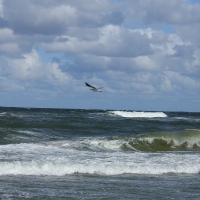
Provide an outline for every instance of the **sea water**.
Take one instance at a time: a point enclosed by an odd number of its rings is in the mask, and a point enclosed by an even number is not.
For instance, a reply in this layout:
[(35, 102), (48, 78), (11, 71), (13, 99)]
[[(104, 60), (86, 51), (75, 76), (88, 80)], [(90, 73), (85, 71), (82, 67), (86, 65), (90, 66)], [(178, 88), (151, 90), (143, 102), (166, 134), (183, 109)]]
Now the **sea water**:
[(178, 112), (160, 112), (108, 110), (53, 109), (19, 108), (10, 108), (0, 107), (0, 195), (1, 199), (200, 199), (200, 113)]

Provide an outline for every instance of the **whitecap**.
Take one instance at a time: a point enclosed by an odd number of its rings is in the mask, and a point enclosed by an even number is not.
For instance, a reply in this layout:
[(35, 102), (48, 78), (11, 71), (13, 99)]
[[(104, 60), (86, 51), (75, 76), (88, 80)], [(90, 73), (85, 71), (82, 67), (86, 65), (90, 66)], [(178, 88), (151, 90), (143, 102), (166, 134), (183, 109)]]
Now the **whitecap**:
[(165, 113), (161, 112), (147, 112), (131, 111), (109, 111), (110, 113), (114, 115), (123, 117), (128, 118), (154, 118), (167, 117), (167, 115)]

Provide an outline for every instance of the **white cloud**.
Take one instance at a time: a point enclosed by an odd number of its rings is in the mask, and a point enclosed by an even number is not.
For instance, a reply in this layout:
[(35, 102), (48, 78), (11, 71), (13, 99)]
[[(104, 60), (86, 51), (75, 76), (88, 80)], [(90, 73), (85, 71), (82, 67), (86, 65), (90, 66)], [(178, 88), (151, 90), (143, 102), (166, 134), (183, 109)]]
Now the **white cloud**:
[[(34, 92), (43, 91), (36, 96), (40, 99), (45, 89), (49, 95), (55, 88), (64, 93), (64, 91), (85, 92), (84, 81), (88, 81), (101, 86), (107, 85), (105, 92), (112, 94), (130, 95), (126, 98), (144, 98), (148, 97), (156, 99), (159, 95), (163, 97), (176, 96), (184, 92), (188, 95), (190, 91), (194, 91), (193, 102), (200, 97), (198, 93), (200, 82), (200, 34), (200, 4), (191, 4), (185, 0), (174, 1), (146, 0), (134, 1), (130, 0), (118, 1), (111, 3), (107, 0), (85, 0), (83, 4), (76, 0), (59, 0), (55, 1), (51, 0), (35, 1), (20, 0), (16, 1), (10, 0), (0, 0), (0, 60), (1, 92), (5, 87), (23, 91), (30, 87)], [(62, 53), (63, 58), (57, 55)], [(169, 26), (173, 31), (168, 30)], [(42, 48), (42, 51), (35, 51)], [(48, 59), (44, 58), (48, 54)], [(15, 82), (17, 87), (14, 87)]]
[(153, 70), (151, 71), (157, 71), (159, 70), (159, 66), (152, 60), (154, 59), (152, 59), (147, 56), (138, 56), (140, 57), (136, 57), (135, 60), (134, 58), (135, 64), (140, 70), (144, 70), (148, 71), (151, 70), (149, 71)]
[(6, 62), (6, 69), (5, 67), (3, 71), (2, 69), (3, 74), (11, 78), (23, 81), (37, 81), (37, 83), (46, 83), (52, 85), (66, 85), (68, 84), (70, 80), (70, 76), (66, 73), (62, 72), (57, 63), (43, 63), (38, 53), (34, 50), (27, 54), (24, 54), (22, 58), (18, 58), (10, 60), (6, 58), (5, 64)]
[(75, 53), (82, 53), (93, 54), (98, 56), (117, 57), (134, 57), (144, 55), (153, 54), (153, 50), (151, 48), (149, 44), (149, 40), (147, 36), (139, 33), (140, 32), (135, 32), (123, 29), (122, 27), (110, 25), (99, 28), (99, 37), (95, 40), (80, 40), (79, 38), (66, 36), (67, 40), (65, 42), (61, 41), (54, 41), (53, 43), (43, 44), (43, 46), (46, 50), (55, 51), (69, 51)]

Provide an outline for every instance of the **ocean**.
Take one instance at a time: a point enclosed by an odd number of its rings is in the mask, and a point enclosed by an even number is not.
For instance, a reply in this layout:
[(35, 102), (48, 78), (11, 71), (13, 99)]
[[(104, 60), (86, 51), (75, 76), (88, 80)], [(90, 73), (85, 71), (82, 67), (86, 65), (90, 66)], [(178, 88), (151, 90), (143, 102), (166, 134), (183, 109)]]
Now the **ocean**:
[(67, 109), (18, 108), (0, 107), (0, 199), (98, 199), (138, 199), (142, 200), (149, 199), (200, 199), (200, 113), (184, 112), (167, 112), (119, 110)]

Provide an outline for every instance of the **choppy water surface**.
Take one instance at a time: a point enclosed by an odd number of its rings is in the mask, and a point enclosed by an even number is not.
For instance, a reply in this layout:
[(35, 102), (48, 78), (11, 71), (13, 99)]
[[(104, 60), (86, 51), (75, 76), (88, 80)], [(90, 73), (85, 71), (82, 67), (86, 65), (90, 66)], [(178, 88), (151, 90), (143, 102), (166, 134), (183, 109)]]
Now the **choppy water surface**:
[(0, 107), (0, 196), (4, 199), (24, 199), (28, 198), (47, 199), (106, 199), (181, 199), (200, 199), (199, 175), (200, 171), (200, 113), (174, 112), (115, 111), (105, 110), (88, 110), (54, 109), (12, 108), (8, 108)]

